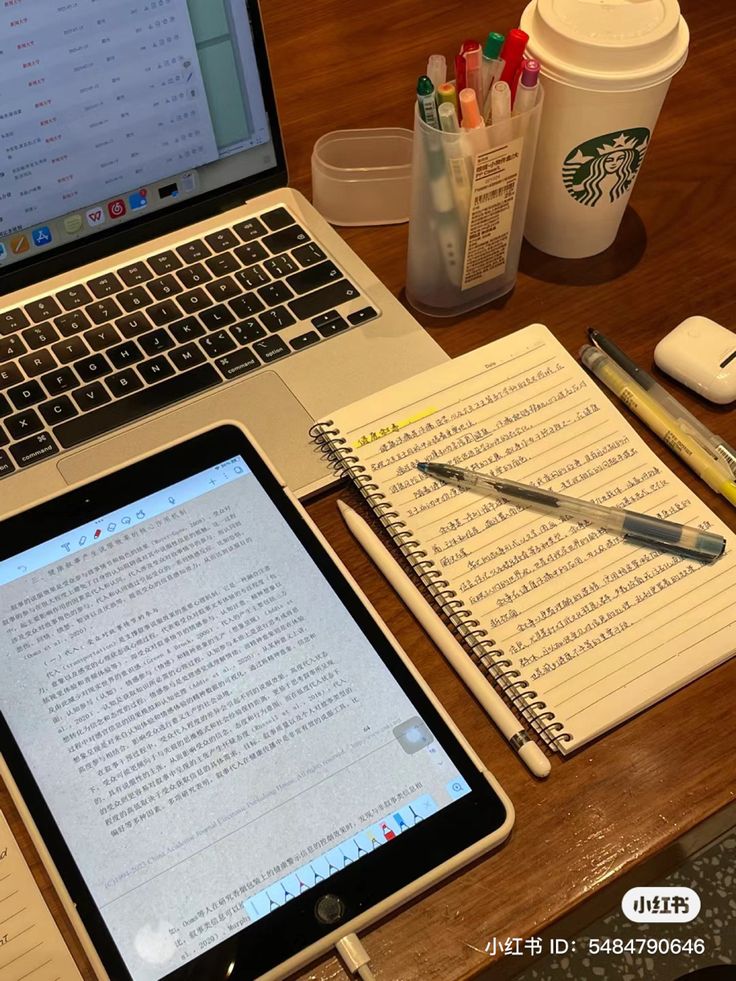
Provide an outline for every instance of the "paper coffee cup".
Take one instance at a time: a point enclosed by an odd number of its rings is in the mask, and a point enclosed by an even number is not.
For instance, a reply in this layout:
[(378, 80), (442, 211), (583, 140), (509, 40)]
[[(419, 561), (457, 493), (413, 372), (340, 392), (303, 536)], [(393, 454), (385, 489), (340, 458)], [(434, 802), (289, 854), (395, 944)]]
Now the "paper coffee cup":
[(541, 62), (545, 99), (524, 234), (532, 245), (548, 254), (570, 258), (592, 256), (606, 249), (613, 242), (671, 80), (687, 59), (689, 33), (676, 0), (531, 0), (522, 15), (521, 26), (530, 36), (527, 54)]

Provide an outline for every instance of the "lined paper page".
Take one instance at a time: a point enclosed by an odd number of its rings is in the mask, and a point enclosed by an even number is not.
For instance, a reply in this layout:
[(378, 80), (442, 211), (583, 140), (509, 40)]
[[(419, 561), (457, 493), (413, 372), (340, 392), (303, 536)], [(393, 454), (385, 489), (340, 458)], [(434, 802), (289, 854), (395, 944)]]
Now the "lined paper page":
[[(557, 747), (569, 752), (726, 659), (736, 648), (736, 606), (732, 600), (736, 577), (736, 537), (649, 449), (593, 381), (544, 326), (533, 325), (332, 414), (332, 421), (457, 594), (573, 738)], [(494, 474), (611, 506), (624, 507), (718, 532), (728, 539), (726, 554), (712, 566), (624, 542), (610, 533), (437, 483), (415, 469), (418, 460), (439, 461)]]
[(80, 974), (13, 835), (4, 815), (0, 811), (0, 981), (83, 981)]

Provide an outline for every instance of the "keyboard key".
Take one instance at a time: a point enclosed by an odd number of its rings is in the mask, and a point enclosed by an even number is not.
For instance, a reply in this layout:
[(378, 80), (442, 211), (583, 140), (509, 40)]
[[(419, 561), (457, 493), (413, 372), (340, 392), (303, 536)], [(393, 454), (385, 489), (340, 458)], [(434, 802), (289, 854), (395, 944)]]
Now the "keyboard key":
[(312, 324), (318, 328), (332, 321), (341, 319), (340, 315), (337, 311), (333, 309), (312, 318)]
[(8, 334), (21, 330), (29, 325), (30, 322), (28, 318), (20, 308), (17, 308), (0, 313), (0, 335), (4, 336)]
[(68, 337), (92, 327), (92, 323), (82, 311), (74, 311), (56, 318), (54, 322), (60, 333), (64, 337)]
[(119, 293), (116, 298), (124, 311), (131, 312), (149, 305), (153, 302), (151, 297), (144, 287), (138, 286)]
[(220, 302), (242, 294), (242, 288), (230, 276), (226, 276), (209, 284), (205, 288), (216, 302)]
[(8, 443), (10, 438), (3, 428), (4, 427), (0, 426), (0, 446), (4, 446)]
[(349, 328), (350, 325), (341, 317), (335, 318), (326, 323), (318, 325), (318, 331), (325, 338), (330, 337)]
[(214, 252), (222, 252), (239, 244), (240, 240), (231, 229), (223, 229), (205, 236), (205, 241)]
[(316, 331), (308, 331), (290, 340), (291, 347), (296, 351), (300, 350), (317, 342), (321, 339), (319, 335)]
[(203, 363), (206, 361), (205, 356), (198, 346), (192, 342), (177, 348), (172, 351), (169, 356), (174, 365), (181, 371), (183, 371)]
[(254, 318), (250, 318), (235, 325), (230, 328), (230, 332), (239, 344), (249, 344), (256, 340), (267, 336), (266, 329)]
[(161, 381), (174, 375), (175, 371), (171, 364), (163, 354), (159, 356), (146, 361), (138, 365), (138, 370), (145, 381), (151, 384)]
[(265, 327), (272, 332), (289, 326), (295, 323), (295, 319), (284, 306), (279, 306), (271, 310), (266, 311), (260, 314), (260, 319)]
[(106, 383), (112, 394), (116, 398), (121, 398), (131, 394), (143, 388), (143, 382), (132, 367), (118, 372), (110, 376), (106, 379)]
[(257, 341), (253, 344), (253, 348), (265, 363), (269, 363), (282, 357), (289, 354), (290, 350), (281, 338), (277, 336), (273, 336)]
[(155, 325), (160, 327), (179, 319), (181, 319), (181, 311), (173, 300), (166, 300), (151, 307), (147, 310), (147, 314), (150, 319)]
[(28, 349), (21, 339), (17, 334), (3, 339), (0, 343), (0, 360), (4, 358), (13, 358), (21, 355), (27, 353)]
[(286, 281), (296, 294), (302, 294), (324, 285), (341, 277), (342, 273), (332, 262), (326, 261), (312, 266), (287, 277)]
[(226, 331), (223, 330), (200, 339), (199, 343), (206, 354), (215, 357), (226, 354), (236, 349), (236, 345), (234, 341)]
[(199, 262), (189, 267), (186, 267), (179, 271), (176, 275), (183, 285), (188, 289), (194, 288), (212, 280), (213, 276), (206, 267)]
[(13, 440), (18, 440), (44, 429), (43, 422), (34, 409), (29, 409), (25, 411), (9, 417), (4, 420), (5, 427)]
[(230, 306), (237, 316), (241, 318), (248, 318), (265, 309), (264, 305), (258, 296), (254, 293), (249, 293), (230, 301)]
[(5, 395), (0, 394), (0, 418), (1, 418), (9, 414), (13, 411), (9, 402)]
[(94, 296), (100, 299), (104, 298), (121, 291), (123, 289), (123, 285), (114, 273), (109, 273), (89, 280), (87, 284)]
[(206, 363), (138, 392), (127, 398), (114, 401), (95, 412), (72, 419), (55, 427), (54, 433), (63, 447), (68, 448), (74, 446), (147, 415), (172, 403), (180, 401), (221, 382), (221, 378), (213, 365)]
[(131, 287), (148, 281), (153, 278), (153, 274), (143, 261), (139, 261), (116, 270), (118, 275), (125, 285)]
[(205, 260), (206, 267), (216, 276), (224, 275), (240, 269), (240, 264), (237, 258), (231, 253), (224, 253)]
[(264, 260), (263, 265), (274, 278), (280, 278), (290, 273), (296, 272), (299, 268), (287, 252), (283, 254), (269, 259)]
[(90, 382), (111, 372), (112, 368), (106, 358), (101, 354), (97, 354), (74, 363), (74, 367), (83, 382)]
[(260, 217), (271, 231), (276, 231), (294, 223), (294, 219), (285, 208), (279, 207), (263, 214)]
[(84, 339), (91, 349), (93, 351), (97, 352), (121, 341), (121, 336), (110, 323), (94, 328), (83, 335)]
[(216, 360), (215, 363), (223, 375), (225, 379), (235, 378), (247, 373), (261, 366), (261, 362), (250, 349), (245, 348), (234, 352)]
[(180, 307), (185, 314), (190, 314), (213, 305), (213, 300), (200, 288), (191, 291), (182, 295), (177, 298)]
[(92, 301), (92, 297), (90, 293), (84, 285), (79, 284), (61, 291), (56, 294), (56, 298), (65, 310), (73, 310)]
[(106, 354), (115, 369), (124, 369), (143, 360), (144, 355), (138, 346), (134, 341), (130, 340), (118, 346), (110, 349)]
[(260, 262), (268, 257), (268, 253), (264, 247), (258, 242), (250, 242), (236, 248), (234, 253), (244, 266), (248, 266)]
[(200, 240), (195, 240), (177, 247), (176, 251), (185, 263), (194, 263), (211, 255), (210, 249)]
[(110, 402), (110, 396), (101, 382), (95, 382), (76, 390), (71, 394), (74, 400), (83, 412), (88, 411)]
[(259, 264), (240, 271), (235, 274), (235, 278), (246, 290), (251, 290), (270, 281), (270, 277)]
[(270, 250), (271, 254), (275, 255), (285, 251), (302, 245), (310, 240), (310, 235), (299, 226), (295, 224), (266, 236), (263, 240), (263, 244)]
[(356, 299), (360, 295), (358, 289), (347, 280), (343, 279), (323, 287), (313, 292), (289, 302), (289, 306), (293, 314), (300, 320), (306, 320), (327, 309), (335, 307), (344, 302)]
[(292, 254), (303, 267), (307, 267), (323, 260), (327, 257), (317, 244), (311, 241), (307, 244), (295, 249)]
[(25, 372), (27, 376), (31, 378), (57, 367), (57, 362), (50, 350), (45, 349), (20, 358), (19, 363), (21, 367)]
[(52, 425), (64, 421), (77, 415), (78, 411), (67, 396), (62, 395), (39, 406), (39, 410), (48, 425)]
[(24, 383), (8, 390), (7, 395), (13, 405), (16, 409), (24, 409), (37, 403), (44, 400), (46, 396), (37, 381), (33, 380)]
[(7, 453), (3, 450), (0, 450), (0, 477), (3, 477), (15, 470), (15, 467)]
[(139, 336), (138, 342), (140, 346), (146, 354), (150, 356), (164, 352), (175, 346), (175, 342), (165, 329), (161, 328), (147, 334)]
[(0, 390), (6, 389), (7, 387), (16, 383), (22, 380), (23, 376), (19, 368), (14, 363), (8, 363), (0, 366)]
[(40, 378), (40, 379), (50, 396), (56, 396), (79, 385), (79, 381), (72, 369), (68, 367), (64, 367), (50, 372)]
[(123, 337), (130, 339), (148, 331), (152, 329), (153, 325), (144, 313), (139, 312), (120, 319), (116, 321), (115, 325)]
[(47, 432), (43, 432), (10, 446), (9, 450), (15, 459), (18, 466), (22, 468), (54, 455), (59, 452), (58, 446)]
[(61, 307), (53, 297), (45, 297), (25, 305), (25, 311), (33, 323), (39, 323), (48, 319), (62, 313)]
[(148, 289), (156, 300), (164, 300), (181, 292), (182, 287), (173, 275), (166, 275), (148, 283)]
[(205, 330), (195, 317), (188, 317), (169, 325), (169, 330), (177, 342), (181, 344), (200, 337), (205, 334)]
[(242, 240), (247, 243), (266, 234), (267, 230), (266, 226), (256, 218), (251, 218), (242, 222), (236, 223), (233, 227)]
[(204, 311), (200, 314), (200, 318), (203, 324), (210, 330), (217, 330), (235, 322), (236, 318), (235, 314), (227, 307), (223, 304), (219, 304), (209, 309)]
[(358, 325), (370, 320), (375, 319), (378, 315), (375, 309), (370, 306), (368, 306), (349, 314), (347, 320), (353, 325)]
[(258, 288), (257, 292), (260, 297), (267, 306), (274, 306), (287, 300), (292, 298), (294, 294), (283, 281), (277, 281)]
[(22, 334), (22, 338), (31, 350), (36, 350), (56, 341), (59, 339), (59, 335), (52, 325), (44, 322), (44, 324), (28, 328)]
[(148, 258), (147, 262), (151, 269), (158, 275), (162, 275), (181, 268), (183, 264), (173, 251), (167, 251)]
[(90, 350), (81, 337), (76, 336), (53, 345), (51, 349), (58, 360), (62, 364), (68, 364), (90, 353)]
[(108, 298), (99, 301), (90, 305), (85, 310), (95, 324), (101, 324), (112, 320), (121, 316), (122, 311), (114, 299)]

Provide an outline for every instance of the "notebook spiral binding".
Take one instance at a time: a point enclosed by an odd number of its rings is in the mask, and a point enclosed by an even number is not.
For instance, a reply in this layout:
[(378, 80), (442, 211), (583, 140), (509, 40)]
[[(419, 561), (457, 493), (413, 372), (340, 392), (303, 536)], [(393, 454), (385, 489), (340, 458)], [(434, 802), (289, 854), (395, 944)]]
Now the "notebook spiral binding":
[(498, 688), (520, 717), (528, 723), (537, 737), (553, 749), (573, 738), (528, 682), (489, 637), (488, 633), (466, 608), (434, 562), (421, 547), (412, 532), (400, 518), (352, 449), (330, 419), (310, 427), (310, 435), (330, 465), (351, 479), (381, 524), (398, 547), (406, 561), (467, 649), (470, 657)]

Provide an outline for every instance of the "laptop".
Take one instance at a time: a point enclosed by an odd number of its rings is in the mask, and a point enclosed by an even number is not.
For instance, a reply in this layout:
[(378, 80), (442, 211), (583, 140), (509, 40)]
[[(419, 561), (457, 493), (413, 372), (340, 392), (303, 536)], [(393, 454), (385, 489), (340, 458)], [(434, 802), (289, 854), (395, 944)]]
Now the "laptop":
[(38, 0), (0, 12), (0, 315), (0, 514), (12, 511), (225, 418), (242, 423), (252, 432), (293, 491), (303, 497), (335, 479), (308, 436), (311, 423), (331, 410), (442, 361), (448, 357), (300, 193), (290, 190), (259, 11), (254, 0), (149, 3), (131, 18), (127, 5), (106, 4), (99, 12), (91, 1), (65, 5)]

